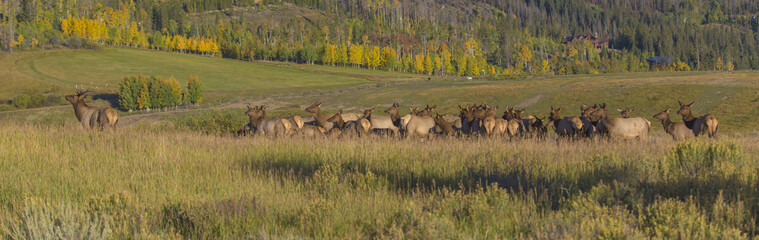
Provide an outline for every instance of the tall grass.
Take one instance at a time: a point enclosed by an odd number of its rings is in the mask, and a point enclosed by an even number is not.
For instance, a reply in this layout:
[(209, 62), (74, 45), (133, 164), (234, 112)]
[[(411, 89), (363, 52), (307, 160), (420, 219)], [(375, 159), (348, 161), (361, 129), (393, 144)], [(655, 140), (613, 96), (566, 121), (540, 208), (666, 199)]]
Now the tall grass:
[(565, 142), (529, 140), (511, 141), (492, 139), (435, 139), (426, 141), (368, 138), (340, 140), (239, 138), (166, 128), (127, 127), (111, 132), (86, 132), (68, 124), (44, 126), (40, 125), (8, 124), (0, 126), (0, 213), (4, 236), (9, 236), (23, 214), (25, 202), (35, 198), (50, 204), (64, 203), (92, 216), (105, 215), (113, 238), (241, 238), (245, 237), (300, 238), (577, 238), (655, 237), (660, 238), (742, 238), (755, 236), (759, 206), (757, 180), (759, 144), (750, 138), (724, 136), (721, 142), (694, 141), (677, 144), (665, 137), (654, 138), (649, 142)]

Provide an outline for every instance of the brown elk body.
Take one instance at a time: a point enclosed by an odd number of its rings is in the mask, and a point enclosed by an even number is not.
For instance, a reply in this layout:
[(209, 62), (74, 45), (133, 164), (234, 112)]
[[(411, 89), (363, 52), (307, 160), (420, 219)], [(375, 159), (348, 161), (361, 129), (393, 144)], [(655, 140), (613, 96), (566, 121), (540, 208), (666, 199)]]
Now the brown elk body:
[(101, 129), (114, 127), (118, 120), (118, 115), (116, 111), (111, 108), (99, 108), (88, 106), (84, 101), (88, 95), (86, 94), (90, 91), (84, 91), (77, 89), (76, 95), (68, 95), (64, 98), (72, 104), (77, 118), (85, 129), (96, 128)]
[(667, 109), (653, 116), (653, 118), (660, 120), (666, 133), (672, 136), (675, 141), (680, 141), (688, 139), (695, 138), (693, 131), (686, 126), (684, 122), (671, 122), (669, 114), (671, 110), (670, 108)]
[(448, 121), (444, 115), (437, 115), (434, 119), (435, 122), (437, 126), (436, 128), (440, 129), (441, 133), (449, 136), (458, 135), (459, 131), (455, 128), (455, 121)]
[(555, 132), (561, 137), (574, 137), (582, 133), (583, 126), (583, 122), (580, 118), (576, 117), (568, 117), (560, 118), (560, 111), (562, 107), (555, 108), (551, 105), (551, 111), (549, 119), (552, 123)]
[(699, 117), (694, 117), (692, 113), (691, 108), (695, 101), (688, 104), (682, 104), (682, 102), (678, 101), (681, 108), (677, 113), (682, 116), (683, 121), (688, 128), (692, 130), (695, 136), (707, 134), (709, 138), (716, 138), (716, 135), (718, 127), (718, 121), (716, 117), (711, 114), (707, 114)]
[[(363, 118), (365, 118), (369, 120), (371, 124), (371, 130), (391, 130), (394, 136), (398, 136), (399, 132), (399, 126), (395, 125), (396, 121), (394, 120), (396, 116), (390, 115), (392, 116), (376, 116), (372, 114), (373, 108), (369, 112), (364, 114)], [(384, 112), (392, 111), (393, 107), (397, 109), (396, 103)], [(398, 117), (398, 123), (400, 122)]]
[(255, 134), (263, 135), (284, 136), (291, 132), (293, 128), (289, 120), (282, 118), (266, 118), (265, 106), (255, 107), (247, 106), (248, 110), (245, 114), (249, 116), (249, 129), (253, 130)]
[(426, 136), (432, 131), (433, 131), (436, 125), (434, 119), (429, 116), (420, 116), (416, 114), (413, 108), (409, 107), (411, 113), (401, 118), (401, 126), (405, 133), (407, 137), (422, 136)]
[(469, 134), (476, 133), (480, 133), (480, 126), (481, 122), (475, 115), (475, 111), (477, 111), (479, 107), (475, 106), (466, 105), (466, 107), (462, 107), (459, 105), (460, 110), (460, 114), (459, 116), (461, 120), (462, 128), (462, 133)]
[(371, 124), (369, 120), (365, 118), (359, 118), (358, 120), (347, 122), (343, 117), (343, 113), (341, 109), (337, 113), (328, 119), (331, 122), (335, 123), (335, 127), (333, 129), (337, 128), (341, 131), (334, 130), (330, 130), (328, 133), (329, 136), (333, 136), (337, 135), (340, 137), (352, 137), (361, 136), (365, 135), (369, 133), (371, 129)]
[(591, 119), (599, 119), (598, 125), (598, 132), (606, 134), (611, 138), (626, 139), (636, 139), (647, 140), (650, 127), (650, 122), (642, 117), (628, 118), (609, 118), (607, 109), (604, 103), (604, 105), (590, 113)]
[(333, 124), (327, 121), (327, 119), (331, 117), (330, 116), (321, 112), (320, 108), (322, 104), (321, 102), (315, 102), (310, 106), (305, 109), (305, 111), (309, 113), (313, 118), (313, 123), (308, 125), (314, 125), (319, 126), (328, 131), (333, 128)]

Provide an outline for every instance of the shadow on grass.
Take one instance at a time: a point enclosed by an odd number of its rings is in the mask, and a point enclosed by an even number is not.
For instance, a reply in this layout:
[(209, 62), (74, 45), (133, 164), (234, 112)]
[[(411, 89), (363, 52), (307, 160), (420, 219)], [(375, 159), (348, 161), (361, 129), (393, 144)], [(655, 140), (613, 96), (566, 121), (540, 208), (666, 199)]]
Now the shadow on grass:
[(92, 96), (92, 100), (103, 100), (109, 103), (110, 106), (115, 108), (119, 106), (118, 97), (118, 95), (114, 93), (99, 93), (101, 94), (96, 94)]

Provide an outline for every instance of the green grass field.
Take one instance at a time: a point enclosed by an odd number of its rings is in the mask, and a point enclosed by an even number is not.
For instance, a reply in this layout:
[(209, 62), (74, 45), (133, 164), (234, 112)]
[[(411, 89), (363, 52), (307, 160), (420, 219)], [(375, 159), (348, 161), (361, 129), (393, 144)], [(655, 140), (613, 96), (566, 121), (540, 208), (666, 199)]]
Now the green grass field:
[(115, 48), (106, 48), (101, 50), (62, 51), (36, 54), (16, 61), (16, 65), (22, 73), (43, 82), (60, 85), (87, 84), (91, 82), (94, 86), (103, 86), (107, 84), (112, 87), (117, 87), (119, 80), (125, 76), (134, 75), (153, 75), (167, 77), (174, 76), (180, 79), (184, 79), (191, 74), (196, 74), (207, 83), (207, 89), (212, 91), (229, 90), (273, 89), (280, 88), (312, 87), (358, 83), (365, 81), (357, 78), (317, 73), (270, 65), (252, 64), (247, 62), (207, 57), (193, 56), (185, 54)]
[[(0, 112), (0, 238), (43, 238), (44, 228), (75, 229), (116, 239), (160, 239), (319, 238), (342, 239), (372, 238), (387, 239), (585, 239), (589, 238), (726, 239), (755, 238), (759, 233), (759, 146), (756, 141), (759, 127), (759, 72), (662, 72), (548, 77), (498, 81), (432, 77), (352, 68), (265, 62), (244, 62), (190, 55), (130, 49), (110, 48), (99, 50), (61, 50), (0, 55), (0, 101), (28, 91), (67, 95), (76, 84), (100, 86), (112, 94), (120, 77), (139, 74), (173, 76), (183, 81), (187, 74), (197, 73), (205, 84), (210, 101), (200, 106), (164, 111), (122, 113), (116, 131), (85, 131), (79, 127), (70, 105)], [(314, 101), (323, 101), (325, 112), (378, 106), (377, 114), (396, 101), (403, 107), (436, 104), (440, 114), (457, 114), (459, 104), (484, 103), (504, 107), (514, 105), (542, 118), (552, 106), (563, 106), (565, 116), (577, 115), (581, 104), (607, 103), (610, 108), (636, 107), (634, 114), (652, 120), (650, 142), (556, 141), (552, 134), (547, 140), (508, 140), (481, 138), (394, 139), (375, 136), (357, 139), (324, 139), (237, 137), (229, 135), (249, 120), (244, 114), (245, 105), (267, 105), (272, 116), (307, 115), (303, 109)], [(650, 116), (669, 107), (677, 109), (677, 100), (695, 101), (694, 114), (712, 113), (719, 118), (721, 139), (676, 143), (664, 134), (661, 125)], [(92, 105), (107, 106), (111, 103), (97, 99)]]

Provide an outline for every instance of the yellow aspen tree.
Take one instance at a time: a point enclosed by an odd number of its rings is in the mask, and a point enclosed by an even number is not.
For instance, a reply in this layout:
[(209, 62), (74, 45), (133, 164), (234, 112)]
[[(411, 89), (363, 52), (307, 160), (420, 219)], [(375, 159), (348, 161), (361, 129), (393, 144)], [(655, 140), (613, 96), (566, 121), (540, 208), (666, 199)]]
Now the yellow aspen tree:
[(71, 35), (72, 29), (71, 17), (70, 15), (66, 18), (61, 20), (61, 28), (64, 35), (69, 36)]
[(432, 74), (434, 66), (433, 63), (431, 54), (426, 54), (424, 57), (424, 71), (428, 74)]
[(370, 58), (370, 64), (372, 68), (376, 69), (376, 67), (380, 66), (381, 62), (381, 51), (379, 47), (377, 46), (373, 46), (371, 51)]
[(329, 44), (325, 45), (324, 53), (322, 58), (322, 62), (325, 64), (335, 65), (334, 64), (336, 60), (337, 51), (337, 47), (333, 44)]
[(424, 61), (425, 57), (424, 54), (418, 54), (414, 56), (413, 66), (415, 71), (419, 73), (423, 73), (425, 69)]
[(349, 54), (350, 54), (349, 59), (350, 63), (354, 65), (355, 66), (359, 66), (363, 64), (364, 54), (364, 50), (363, 46), (356, 44), (350, 45), (350, 49)]

